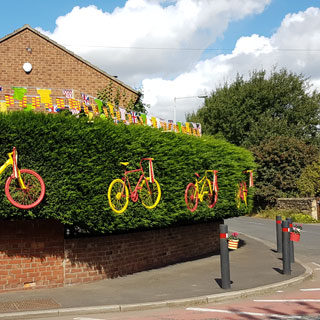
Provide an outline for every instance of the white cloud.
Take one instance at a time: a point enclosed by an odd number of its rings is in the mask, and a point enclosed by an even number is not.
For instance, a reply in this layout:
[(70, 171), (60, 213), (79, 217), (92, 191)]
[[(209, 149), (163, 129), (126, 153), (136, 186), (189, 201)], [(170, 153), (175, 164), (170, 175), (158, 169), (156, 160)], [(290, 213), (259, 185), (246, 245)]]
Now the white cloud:
[(179, 50), (183, 48), (206, 48), (215, 41), (217, 37), (222, 35), (230, 21), (241, 19), (249, 15), (262, 12), (270, 0), (174, 0), (170, 1), (162, 0), (127, 0), (124, 7), (115, 9), (112, 13), (104, 12), (95, 6), (81, 7), (77, 6), (67, 15), (59, 17), (56, 21), (56, 27), (53, 33), (39, 30), (58, 42), (109, 73), (117, 76), (123, 81), (135, 87), (140, 87), (141, 81), (145, 78), (161, 77), (167, 79), (173, 78), (194, 66), (198, 61), (202, 53), (202, 50)]
[[(186, 97), (207, 94), (223, 83), (233, 81), (237, 73), (247, 75), (249, 71), (264, 68), (268, 71), (274, 66), (287, 68), (292, 71), (310, 76), (313, 83), (319, 87), (320, 79), (320, 8), (310, 8), (303, 12), (292, 13), (285, 16), (280, 26), (270, 38), (256, 34), (238, 39), (234, 50), (229, 54), (220, 55), (200, 62), (202, 50), (181, 50), (187, 48), (205, 48), (212, 44), (227, 28), (229, 23), (263, 11), (272, 0), (128, 0), (124, 7), (115, 9), (112, 13), (104, 12), (92, 6), (82, 8), (77, 6), (68, 14), (57, 19), (55, 30), (51, 33), (40, 30), (55, 40), (112, 75), (117, 75), (119, 79), (134, 87), (140, 87), (142, 82), (145, 95), (145, 102), (151, 104), (150, 114), (169, 119), (173, 117), (174, 97)], [(188, 98), (186, 99), (177, 99), (177, 119), (183, 119), (185, 112), (190, 112), (196, 109), (203, 103), (203, 99)]]
[[(143, 86), (145, 90), (145, 101), (152, 104), (151, 113), (155, 114), (159, 114), (164, 117), (170, 117), (172, 112), (169, 105), (173, 106), (173, 96), (180, 96), (197, 95), (202, 91), (208, 90), (209, 93), (221, 84), (233, 81), (237, 73), (242, 74), (248, 78), (249, 71), (262, 69), (271, 70), (275, 65), (279, 68), (284, 67), (294, 72), (303, 74), (309, 77), (315, 88), (320, 89), (320, 8), (309, 8), (305, 12), (301, 12), (287, 15), (279, 28), (272, 37), (268, 38), (254, 34), (249, 37), (242, 37), (237, 42), (235, 48), (231, 54), (217, 56), (207, 60), (198, 62), (195, 67), (171, 80), (147, 79), (143, 80)], [(200, 103), (189, 99), (181, 100), (181, 105), (177, 105), (177, 119), (183, 119), (185, 113), (197, 109)]]

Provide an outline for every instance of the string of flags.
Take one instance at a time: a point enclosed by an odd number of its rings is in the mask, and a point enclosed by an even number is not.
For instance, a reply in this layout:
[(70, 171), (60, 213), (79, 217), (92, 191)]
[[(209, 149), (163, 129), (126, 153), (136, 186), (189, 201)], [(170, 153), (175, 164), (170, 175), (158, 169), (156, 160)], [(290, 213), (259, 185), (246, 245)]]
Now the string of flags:
[(18, 106), (26, 111), (36, 110), (44, 107), (47, 112), (56, 113), (68, 109), (74, 116), (82, 112), (86, 114), (91, 120), (95, 116), (99, 116), (102, 118), (111, 118), (115, 123), (136, 124), (150, 126), (154, 128), (162, 129), (165, 132), (171, 131), (181, 133), (197, 136), (201, 136), (201, 124), (199, 123), (188, 122), (184, 123), (180, 122), (175, 123), (171, 120), (166, 120), (162, 119), (142, 113), (133, 111), (128, 111), (122, 107), (117, 107), (108, 102), (106, 103), (100, 99), (94, 98), (84, 93), (81, 93), (81, 100), (75, 99), (74, 96), (74, 91), (71, 89), (63, 89), (62, 92), (63, 97), (55, 98), (51, 98), (51, 89), (37, 89), (38, 96), (27, 96), (27, 88), (17, 87), (12, 87), (14, 92), (13, 95), (5, 95), (5, 100), (0, 102), (0, 112), (6, 112), (8, 108), (16, 106), (16, 101), (18, 101)]

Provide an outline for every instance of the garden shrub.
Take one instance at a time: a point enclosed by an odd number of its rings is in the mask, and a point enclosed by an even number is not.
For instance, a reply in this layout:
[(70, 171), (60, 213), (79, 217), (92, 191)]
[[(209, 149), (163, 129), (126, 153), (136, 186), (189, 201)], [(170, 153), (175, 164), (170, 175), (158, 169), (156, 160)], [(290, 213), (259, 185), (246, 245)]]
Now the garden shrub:
[[(201, 138), (159, 130), (138, 125), (114, 124), (111, 120), (99, 119), (89, 124), (86, 117), (77, 118), (63, 114), (54, 114), (14, 112), (8, 114), (0, 114), (1, 153), (0, 160), (4, 162), (7, 154), (16, 145), (19, 155), (19, 167), (33, 169), (43, 177), (46, 187), (46, 195), (40, 205), (31, 210), (25, 211), (12, 206), (6, 198), (4, 192), (0, 202), (0, 215), (2, 219), (47, 218), (56, 219), (67, 225), (76, 226), (91, 233), (111, 233), (153, 228), (223, 219), (246, 213), (235, 208), (235, 186), (239, 180), (244, 178), (242, 171), (256, 167), (251, 153), (244, 149), (207, 136)], [(126, 211), (120, 215), (116, 214), (110, 209), (107, 198), (108, 187), (113, 179), (122, 177), (123, 169), (119, 161), (130, 161), (129, 169), (137, 168), (142, 157), (153, 157), (155, 177), (159, 182), (162, 190), (162, 197), (158, 206), (151, 210), (145, 209), (140, 202), (134, 203), (130, 202)], [(199, 203), (198, 209), (193, 213), (187, 210), (184, 200), (184, 192), (188, 183), (194, 181), (194, 171), (203, 176), (205, 169), (218, 170), (219, 198), (215, 207), (211, 210), (203, 203)], [(0, 183), (4, 187), (5, 180), (10, 172), (8, 168), (1, 177)], [(252, 191), (249, 195), (249, 204), (252, 205)]]

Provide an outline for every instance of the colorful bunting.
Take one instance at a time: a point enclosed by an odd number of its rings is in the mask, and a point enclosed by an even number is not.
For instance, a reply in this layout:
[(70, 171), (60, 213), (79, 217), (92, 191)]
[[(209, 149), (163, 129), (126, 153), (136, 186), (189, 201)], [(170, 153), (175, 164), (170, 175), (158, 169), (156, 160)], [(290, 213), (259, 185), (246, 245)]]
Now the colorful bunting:
[(40, 108), (40, 97), (32, 97), (32, 106), (35, 108)]
[[(25, 95), (28, 89), (19, 87), (12, 87), (14, 90), (14, 96), (5, 95), (5, 101), (0, 102), (0, 111), (5, 112), (8, 107), (15, 107), (15, 99), (19, 101), (19, 106), (26, 111), (32, 111), (33, 109), (40, 108), (42, 104), (48, 112), (58, 112), (68, 107), (72, 114), (79, 114), (82, 109), (89, 119), (88, 122), (92, 122), (94, 115), (100, 115), (101, 118), (112, 118), (115, 123), (122, 122), (129, 124), (133, 124), (148, 125), (153, 127), (162, 129), (164, 131), (170, 131), (197, 136), (201, 136), (201, 124), (190, 122), (186, 122), (184, 125), (180, 122), (175, 123), (171, 120), (168, 121), (151, 116), (147, 116), (146, 114), (132, 111), (126, 111), (126, 109), (122, 107), (116, 107), (109, 102), (108, 102), (106, 107), (105, 103), (99, 99), (89, 99), (88, 95), (81, 93), (81, 97), (80, 100), (75, 99), (73, 90), (63, 90), (63, 93), (67, 100), (63, 98), (55, 98), (55, 105), (52, 101), (50, 89), (37, 89), (37, 93), (41, 96), (31, 97), (32, 104), (27, 103), (28, 98)], [(92, 104), (93, 100), (97, 105)]]
[(49, 89), (38, 89), (37, 92), (40, 95), (41, 103), (46, 104), (52, 104), (52, 101), (50, 96), (51, 92), (51, 90)]
[(0, 112), (7, 112), (7, 105), (5, 101), (0, 101)]
[(97, 105), (99, 112), (100, 113), (102, 113), (103, 103), (102, 101), (98, 99), (94, 99), (94, 100)]
[(13, 96), (5, 95), (5, 99), (7, 107), (15, 106), (14, 105), (14, 100)]
[(27, 108), (27, 97), (24, 96), (20, 102), (19, 100), (19, 107), (23, 108)]
[(62, 90), (63, 95), (68, 99), (72, 99), (74, 98), (74, 94), (72, 89), (66, 89)]
[(22, 101), (20, 100), (22, 100), (24, 96), (27, 91), (27, 89), (20, 87), (12, 87), (13, 91), (14, 89), (14, 93), (13, 98), (16, 100)]

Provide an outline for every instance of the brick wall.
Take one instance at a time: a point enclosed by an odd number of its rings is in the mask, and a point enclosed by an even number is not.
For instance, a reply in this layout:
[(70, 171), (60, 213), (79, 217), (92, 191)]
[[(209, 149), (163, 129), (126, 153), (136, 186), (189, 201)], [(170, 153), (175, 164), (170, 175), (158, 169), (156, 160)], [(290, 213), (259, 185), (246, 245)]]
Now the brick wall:
[(40, 288), (47, 288), (63, 286), (64, 278), (64, 271), (63, 267), (64, 253), (63, 247), (64, 245), (63, 226), (59, 223), (55, 221), (38, 220), (36, 221), (1, 221), (0, 226), (0, 291), (5, 291), (35, 287)]
[[(80, 93), (85, 93), (97, 98), (97, 91), (107, 87), (112, 83), (114, 96), (118, 88), (120, 95), (120, 105), (124, 105), (132, 99), (136, 101), (137, 95), (133, 89), (119, 81), (114, 81), (114, 79), (99, 71), (67, 51), (62, 47), (54, 43), (39, 35), (40, 34), (36, 31), (28, 27), (20, 30), (13, 35), (5, 38), (0, 42), (0, 85), (4, 88), (0, 95), (0, 100), (4, 100), (4, 94), (13, 94), (12, 86), (17, 86), (28, 87), (27, 95), (38, 96), (36, 89), (39, 88), (52, 89), (52, 98), (62, 97), (62, 89), (74, 89), (76, 93), (75, 99), (81, 99)], [(33, 68), (30, 74), (25, 73), (22, 67), (25, 62), (31, 63)]]
[(163, 266), (204, 256), (218, 251), (219, 245), (219, 223), (214, 222), (187, 226), (175, 227), (163, 229), (119, 235), (113, 235), (105, 237), (74, 239), (66, 240), (65, 253), (66, 253), (65, 270), (65, 284), (82, 283), (95, 280), (116, 277)]
[(0, 228), (0, 291), (5, 291), (35, 288), (51, 288), (80, 283), (85, 283), (108, 278), (112, 278), (201, 257), (218, 252), (219, 248), (219, 222), (204, 223), (195, 225), (175, 227), (125, 234), (83, 238), (64, 239), (63, 225), (56, 221), (44, 220), (34, 221), (1, 221)]

